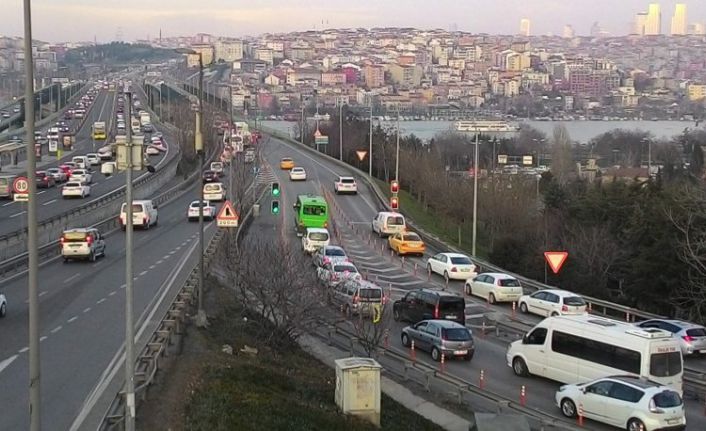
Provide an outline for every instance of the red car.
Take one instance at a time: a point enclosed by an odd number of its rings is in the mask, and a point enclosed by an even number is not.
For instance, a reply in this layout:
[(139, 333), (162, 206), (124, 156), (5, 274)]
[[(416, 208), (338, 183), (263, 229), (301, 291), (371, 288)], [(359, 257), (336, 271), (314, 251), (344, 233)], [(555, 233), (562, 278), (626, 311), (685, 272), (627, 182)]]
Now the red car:
[(47, 188), (51, 187), (55, 185), (55, 179), (45, 171), (37, 171), (35, 176), (37, 188)]
[(67, 177), (70, 177), (73, 169), (74, 169), (74, 166), (72, 166), (65, 164), (63, 164), (57, 167), (66, 173)]

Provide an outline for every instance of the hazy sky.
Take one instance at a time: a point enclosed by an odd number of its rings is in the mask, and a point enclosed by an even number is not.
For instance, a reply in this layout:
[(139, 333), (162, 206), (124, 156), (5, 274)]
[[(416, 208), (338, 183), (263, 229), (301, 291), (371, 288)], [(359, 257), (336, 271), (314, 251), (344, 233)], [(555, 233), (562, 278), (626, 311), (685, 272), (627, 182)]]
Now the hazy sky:
[[(95, 37), (100, 42), (115, 40), (120, 32), (124, 41), (157, 36), (161, 28), (163, 36), (186, 35), (202, 32), (226, 36), (254, 35), (266, 32), (283, 32), (328, 27), (356, 27), (401, 26), (450, 29), (453, 25), (459, 30), (475, 32), (513, 34), (518, 31), (520, 18), (527, 17), (532, 21), (532, 34), (561, 33), (565, 24), (571, 24), (578, 34), (587, 34), (593, 22), (598, 21), (607, 30), (616, 35), (626, 34), (635, 13), (646, 10), (650, 0), (304, 0), (120, 0), (112, 2), (97, 0), (32, 0), (34, 38), (53, 42), (91, 40)], [(22, 0), (2, 0), (3, 22), (0, 34), (18, 36), (23, 33)], [(706, 22), (706, 0), (681, 0), (688, 5), (688, 22)], [(661, 0), (663, 32), (669, 32), (669, 24), (676, 0)]]

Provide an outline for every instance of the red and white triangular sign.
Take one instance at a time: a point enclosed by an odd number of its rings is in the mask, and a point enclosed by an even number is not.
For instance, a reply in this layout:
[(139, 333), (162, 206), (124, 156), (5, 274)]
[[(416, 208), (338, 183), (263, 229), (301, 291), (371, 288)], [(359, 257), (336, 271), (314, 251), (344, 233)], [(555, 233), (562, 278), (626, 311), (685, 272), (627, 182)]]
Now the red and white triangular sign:
[(356, 153), (359, 159), (359, 161), (363, 161), (365, 158), (367, 154), (367, 151), (363, 150), (356, 150)]
[(232, 205), (230, 201), (226, 200), (219, 212), (216, 218), (218, 227), (238, 227), (239, 216)]
[(550, 267), (555, 274), (558, 274), (561, 268), (565, 262), (568, 257), (568, 252), (562, 251), (549, 251), (544, 253), (545, 258)]

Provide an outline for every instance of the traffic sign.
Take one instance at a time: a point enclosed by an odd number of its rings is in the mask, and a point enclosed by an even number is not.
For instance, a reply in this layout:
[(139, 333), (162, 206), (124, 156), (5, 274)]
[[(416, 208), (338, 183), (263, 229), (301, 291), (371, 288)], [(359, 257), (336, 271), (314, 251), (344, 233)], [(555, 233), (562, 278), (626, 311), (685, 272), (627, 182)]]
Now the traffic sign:
[(230, 201), (226, 200), (224, 204), (219, 212), (217, 216), (217, 227), (238, 227), (239, 216), (236, 212)]
[(356, 153), (360, 161), (362, 162), (365, 158), (367, 154), (367, 151), (365, 150), (356, 150)]
[(19, 176), (14, 179), (12, 186), (15, 194), (29, 194), (29, 182), (27, 177)]
[(545, 258), (550, 267), (555, 274), (558, 274), (561, 268), (565, 262), (568, 257), (568, 252), (562, 251), (549, 251), (544, 253)]
[(13, 200), (16, 202), (28, 202), (29, 200), (29, 195), (27, 194), (14, 194), (13, 196)]

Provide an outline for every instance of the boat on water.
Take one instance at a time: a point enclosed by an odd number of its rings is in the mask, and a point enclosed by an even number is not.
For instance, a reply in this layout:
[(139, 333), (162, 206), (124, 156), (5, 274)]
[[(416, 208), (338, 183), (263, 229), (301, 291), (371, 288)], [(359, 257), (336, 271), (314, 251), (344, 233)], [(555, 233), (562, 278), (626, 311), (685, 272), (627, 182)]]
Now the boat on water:
[(454, 130), (461, 132), (476, 132), (493, 134), (496, 133), (517, 133), (520, 129), (519, 125), (505, 121), (493, 120), (462, 120), (454, 122)]

